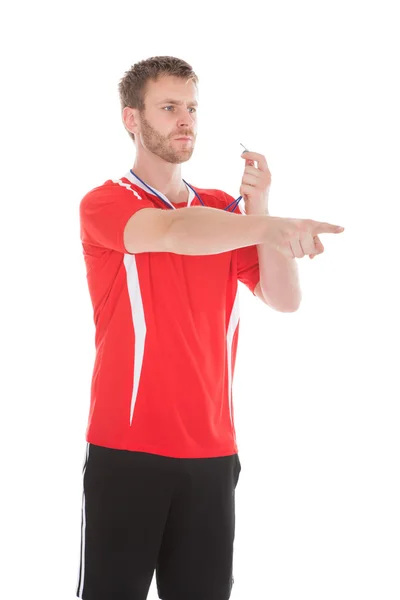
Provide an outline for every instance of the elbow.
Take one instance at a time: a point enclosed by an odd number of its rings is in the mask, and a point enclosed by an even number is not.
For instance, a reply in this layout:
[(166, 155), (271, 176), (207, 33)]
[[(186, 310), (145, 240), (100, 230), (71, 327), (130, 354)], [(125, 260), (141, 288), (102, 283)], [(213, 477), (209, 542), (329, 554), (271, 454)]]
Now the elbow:
[(300, 302), (299, 304), (291, 305), (283, 307), (278, 308), (279, 312), (286, 313), (292, 313), (297, 312), (300, 306)]
[(164, 242), (166, 247), (166, 251), (173, 253), (178, 253), (177, 242), (176, 244), (177, 233), (177, 229), (176, 222), (180, 216), (177, 213), (180, 211), (165, 211), (169, 218), (167, 222), (167, 226), (164, 232)]
[(278, 303), (280, 302), (272, 303), (268, 302), (269, 306), (275, 310), (282, 313), (293, 313), (298, 311), (300, 307), (301, 301), (299, 298), (298, 300), (284, 303)]

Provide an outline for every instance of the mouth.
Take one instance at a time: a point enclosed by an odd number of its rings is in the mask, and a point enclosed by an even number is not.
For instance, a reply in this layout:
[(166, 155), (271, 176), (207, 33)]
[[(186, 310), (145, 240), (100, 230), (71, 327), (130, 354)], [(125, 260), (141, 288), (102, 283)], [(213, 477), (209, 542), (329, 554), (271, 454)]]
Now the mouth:
[(192, 137), (182, 136), (184, 137), (175, 138), (176, 140), (183, 141), (192, 141), (193, 138)]

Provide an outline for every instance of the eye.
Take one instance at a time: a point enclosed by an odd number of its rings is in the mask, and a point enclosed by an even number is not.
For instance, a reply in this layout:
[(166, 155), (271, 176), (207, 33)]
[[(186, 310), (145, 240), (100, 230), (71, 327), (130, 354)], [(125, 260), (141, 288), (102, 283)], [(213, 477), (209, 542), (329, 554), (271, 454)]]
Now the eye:
[[(174, 109), (174, 106), (170, 105), (162, 108), (164, 109), (162, 110), (170, 109)], [(193, 111), (191, 112), (195, 112), (198, 110), (194, 107), (190, 107), (189, 110)], [(172, 112), (168, 110), (167, 110), (167, 112)]]

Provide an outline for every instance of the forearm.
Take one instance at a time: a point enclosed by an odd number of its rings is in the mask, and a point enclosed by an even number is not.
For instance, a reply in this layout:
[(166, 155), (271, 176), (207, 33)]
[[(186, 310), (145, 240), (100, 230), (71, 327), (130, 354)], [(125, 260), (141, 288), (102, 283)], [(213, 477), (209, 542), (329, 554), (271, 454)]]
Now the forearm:
[(296, 260), (285, 257), (282, 253), (272, 248), (266, 244), (258, 244), (257, 248), (259, 260), (260, 278), (260, 285), (265, 301), (273, 308), (282, 312), (292, 312), (298, 309), (301, 301), (301, 293)]
[[(257, 245), (257, 250), (259, 259), (260, 281), (260, 285), (263, 296), (268, 305), (277, 310), (283, 312), (292, 312), (298, 309), (301, 301), (301, 293), (298, 274), (298, 269), (296, 261), (283, 255), (280, 251), (276, 250), (268, 244), (263, 243)], [(265, 204), (261, 203), (249, 208), (247, 215), (247, 219), (251, 216), (270, 216), (266, 201), (268, 198), (266, 195)]]
[(247, 216), (208, 207), (191, 207), (181, 209), (171, 212), (171, 220), (167, 234), (170, 251), (177, 254), (190, 255), (208, 255), (226, 252), (235, 249), (265, 243), (267, 238), (269, 219), (267, 215), (261, 215)]

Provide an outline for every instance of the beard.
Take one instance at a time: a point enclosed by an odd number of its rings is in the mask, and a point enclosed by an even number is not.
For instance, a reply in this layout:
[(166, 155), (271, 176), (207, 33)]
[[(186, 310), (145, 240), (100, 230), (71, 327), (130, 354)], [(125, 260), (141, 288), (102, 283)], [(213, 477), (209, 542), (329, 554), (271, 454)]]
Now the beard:
[[(171, 142), (169, 136), (164, 136), (151, 126), (142, 113), (140, 115), (142, 144), (147, 150), (158, 156), (167, 162), (175, 164), (179, 164), (188, 161), (192, 156), (194, 149), (194, 144), (196, 137), (190, 132), (181, 132), (181, 136), (189, 135), (193, 136), (193, 142), (190, 147), (179, 150), (175, 149), (171, 146)], [(175, 134), (175, 137), (180, 134)]]

